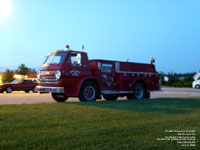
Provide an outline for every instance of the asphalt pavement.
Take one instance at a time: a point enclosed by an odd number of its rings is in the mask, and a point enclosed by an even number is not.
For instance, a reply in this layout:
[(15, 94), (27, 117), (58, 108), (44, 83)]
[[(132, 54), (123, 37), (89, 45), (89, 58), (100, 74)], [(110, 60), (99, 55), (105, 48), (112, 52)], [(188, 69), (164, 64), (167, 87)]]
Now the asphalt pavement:
[[(51, 94), (43, 94), (35, 93), (29, 92), (31, 93), (19, 92), (14, 92), (10, 94), (4, 93), (0, 93), (0, 105), (5, 104), (24, 104), (43, 103), (51, 103), (56, 102), (52, 99)], [(200, 89), (184, 88), (162, 88), (162, 91), (156, 92), (152, 92), (151, 94), (151, 98), (169, 98), (176, 97), (174, 98), (181, 97), (200, 97)], [(79, 102), (78, 98), (70, 98), (66, 101), (73, 102)], [(124, 98), (119, 98), (122, 99), (126, 99)]]

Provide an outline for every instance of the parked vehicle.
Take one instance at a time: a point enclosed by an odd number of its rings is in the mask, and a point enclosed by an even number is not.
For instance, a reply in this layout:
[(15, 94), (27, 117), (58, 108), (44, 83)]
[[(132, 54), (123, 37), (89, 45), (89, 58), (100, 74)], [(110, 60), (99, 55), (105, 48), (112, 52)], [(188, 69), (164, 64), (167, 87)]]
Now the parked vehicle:
[(160, 89), (159, 78), (155, 68), (154, 64), (148, 64), (128, 62), (115, 61), (95, 59), (96, 60), (88, 60), (87, 53), (78, 51), (70, 50), (65, 51), (63, 50), (59, 50), (48, 55), (45, 61), (37, 75), (39, 81), (39, 85), (37, 86), (37, 90), (41, 92), (51, 92), (53, 99), (59, 102), (64, 102), (69, 97), (79, 97), (80, 101), (93, 101), (97, 99), (101, 99), (102, 95), (106, 100), (115, 100), (119, 97), (123, 97), (125, 96), (129, 99), (134, 99), (150, 98), (150, 92), (155, 91)]
[(200, 72), (198, 72), (194, 75), (193, 79), (194, 77), (194, 80), (192, 84), (192, 87), (195, 88), (200, 89)]
[(36, 80), (28, 79), (17, 79), (15, 80), (10, 83), (4, 83), (1, 85), (0, 86), (0, 91), (2, 94), (5, 90), (8, 93), (12, 93), (12, 91), (25, 91), (27, 93), (30, 91), (34, 91), (32, 92), (37, 93), (37, 88), (36, 90), (37, 82)]

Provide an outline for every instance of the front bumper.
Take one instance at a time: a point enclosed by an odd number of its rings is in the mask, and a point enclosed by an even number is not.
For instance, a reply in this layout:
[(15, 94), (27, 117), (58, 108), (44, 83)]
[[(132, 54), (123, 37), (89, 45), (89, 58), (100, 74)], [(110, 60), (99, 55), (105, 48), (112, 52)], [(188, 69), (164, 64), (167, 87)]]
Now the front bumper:
[(37, 91), (42, 92), (46, 92), (44, 93), (48, 92), (49, 94), (49, 92), (54, 93), (64, 93), (64, 87), (55, 87), (41, 86), (36, 86)]

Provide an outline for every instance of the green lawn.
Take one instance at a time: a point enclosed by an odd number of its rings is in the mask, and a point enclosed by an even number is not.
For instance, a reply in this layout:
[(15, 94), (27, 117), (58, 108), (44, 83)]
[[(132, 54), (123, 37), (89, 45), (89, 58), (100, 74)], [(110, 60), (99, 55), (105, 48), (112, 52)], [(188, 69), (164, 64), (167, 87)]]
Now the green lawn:
[[(153, 99), (149, 100), (109, 101), (85, 102), (71, 103), (73, 102), (60, 103), (40, 104), (4, 105), (0, 105), (0, 150), (7, 150), (11, 149), (15, 150), (22, 149), (31, 149), (35, 150), (39, 149), (43, 150), (48, 149), (59, 149), (57, 150), (68, 149), (103, 150), (120, 149), (124, 150), (128, 149), (132, 150), (137, 149), (155, 150), (156, 149), (161, 150), (200, 149), (200, 98), (183, 98), (181, 99)], [(171, 135), (164, 130), (196, 130), (196, 146), (192, 147), (183, 147), (175, 141), (159, 141), (156, 139)]]

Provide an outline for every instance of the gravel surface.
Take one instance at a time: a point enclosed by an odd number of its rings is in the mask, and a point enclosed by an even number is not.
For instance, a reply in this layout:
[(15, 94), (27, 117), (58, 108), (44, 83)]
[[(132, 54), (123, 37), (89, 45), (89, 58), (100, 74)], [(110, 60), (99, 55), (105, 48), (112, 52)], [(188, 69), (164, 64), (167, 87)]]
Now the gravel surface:
[[(51, 94), (44, 94), (34, 93), (16, 92), (11, 93), (13, 94), (1, 93), (0, 94), (0, 105), (5, 104), (25, 104), (42, 103), (51, 103), (56, 102), (51, 98)], [(158, 92), (152, 92), (151, 94), (151, 98), (163, 98), (182, 97), (200, 97), (200, 89), (184, 88), (162, 88), (162, 91)], [(73, 102), (79, 102), (78, 98), (70, 98), (66, 101)]]

